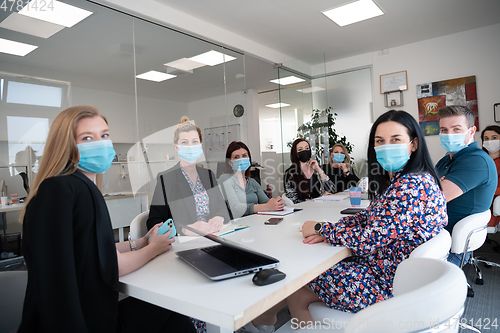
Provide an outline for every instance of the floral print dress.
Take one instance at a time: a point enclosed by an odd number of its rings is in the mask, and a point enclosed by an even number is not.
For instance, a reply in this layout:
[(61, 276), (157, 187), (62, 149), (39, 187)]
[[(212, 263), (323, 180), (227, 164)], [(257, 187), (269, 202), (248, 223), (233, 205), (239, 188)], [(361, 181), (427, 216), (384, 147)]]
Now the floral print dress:
[(309, 286), (328, 307), (348, 312), (357, 312), (372, 304), (385, 300), (393, 296), (393, 280), (397, 266), (418, 246), (439, 233), (447, 223), (446, 201), (442, 192), (430, 174), (402, 174), (398, 171), (393, 176), (386, 191), (374, 199), (368, 208), (353, 216), (342, 218), (336, 223), (325, 223), (320, 233), (333, 245), (341, 245), (351, 249), (352, 256), (338, 263), (310, 282)]

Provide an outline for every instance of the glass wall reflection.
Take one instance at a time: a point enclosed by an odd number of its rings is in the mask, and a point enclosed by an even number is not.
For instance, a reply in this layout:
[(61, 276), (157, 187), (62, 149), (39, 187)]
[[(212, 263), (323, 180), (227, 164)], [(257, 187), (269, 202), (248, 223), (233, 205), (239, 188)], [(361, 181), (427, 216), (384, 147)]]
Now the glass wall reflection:
[[(32, 183), (43, 154), (47, 133), (56, 115), (69, 106), (85, 104), (96, 106), (107, 118), (116, 154), (115, 161), (103, 177), (102, 188), (111, 216), (113, 227), (120, 230), (120, 239), (124, 238), (123, 227), (128, 226), (135, 216), (149, 208), (158, 172), (167, 170), (180, 161), (173, 145), (173, 129), (184, 115), (200, 127), (203, 135), (204, 155), (196, 162), (218, 175), (222, 172), (227, 144), (233, 140), (248, 141), (247, 124), (248, 112), (232, 112), (236, 109), (246, 110), (245, 62), (244, 55), (228, 49), (89, 2), (64, 0), (68, 4), (89, 12), (88, 17), (68, 28), (44, 22), (45, 29), (36, 28), (37, 20), (32, 18), (27, 28), (19, 29), (10, 23), (20, 14), (0, 10), (0, 38), (33, 46), (26, 55), (0, 53), (0, 178), (6, 185), (9, 197), (14, 193), (23, 198), (28, 194), (24, 186)], [(17, 223), (18, 212), (8, 212), (7, 232), (20, 232), (21, 225)], [(27, 180), (25, 184), (20, 172), (26, 174)], [(157, 76), (148, 78), (147, 73)]]

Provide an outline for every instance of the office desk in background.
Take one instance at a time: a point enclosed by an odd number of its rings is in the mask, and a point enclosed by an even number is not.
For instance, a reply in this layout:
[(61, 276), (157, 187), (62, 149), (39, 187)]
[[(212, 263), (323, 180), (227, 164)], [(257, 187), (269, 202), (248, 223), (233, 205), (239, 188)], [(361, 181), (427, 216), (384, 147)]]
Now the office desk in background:
[(330, 267), (350, 255), (350, 251), (343, 247), (334, 247), (325, 243), (310, 245), (304, 244), (302, 235), (299, 229), (305, 220), (324, 220), (335, 221), (344, 216), (338, 212), (349, 206), (349, 200), (337, 202), (329, 202), (317, 205), (313, 208), (303, 207), (303, 210), (283, 217), (283, 221), (277, 226), (268, 226), (263, 223), (271, 216), (253, 215), (234, 220), (232, 224), (248, 224), (249, 228), (229, 234), (224, 237), (252, 249), (274, 257), (280, 260), (279, 270), (287, 274), (285, 279), (276, 283), (261, 287), (255, 286), (251, 281), (253, 274), (217, 282), (213, 282), (174, 255), (176, 251), (213, 245), (214, 243), (204, 238), (200, 238), (187, 242), (180, 242), (178, 236), (171, 250), (159, 256), (138, 270), (120, 278), (120, 289), (123, 293), (195, 318), (220, 327), (220, 332), (232, 332), (266, 311), (293, 293)]
[[(8, 238), (14, 235), (19, 238), (19, 248), (20, 246), (20, 233), (8, 234), (7, 231), (7, 212), (11, 212), (20, 211), (24, 208), (25, 204), (21, 203), (20, 204), (6, 205), (0, 205), (0, 229), (2, 233), (2, 236), (0, 240), (1, 244), (0, 249), (0, 253), (5, 252), (11, 252), (4, 250), (8, 248), (8, 242), (9, 242)], [(22, 249), (18, 248), (19, 253), (15, 257), (7, 258), (0, 259), (0, 264), (4, 264), (12, 260), (16, 260), (23, 257), (20, 254)]]

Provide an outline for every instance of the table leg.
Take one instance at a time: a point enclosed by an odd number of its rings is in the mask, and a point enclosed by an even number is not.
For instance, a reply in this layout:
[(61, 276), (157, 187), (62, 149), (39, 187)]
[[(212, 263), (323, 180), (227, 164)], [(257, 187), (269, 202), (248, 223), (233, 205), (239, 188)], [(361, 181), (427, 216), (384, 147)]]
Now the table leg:
[(125, 228), (121, 227), (119, 229), (119, 241), (122, 242), (124, 241), (124, 229)]
[(216, 326), (208, 323), (206, 323), (207, 333), (232, 333), (233, 331), (233, 330)]

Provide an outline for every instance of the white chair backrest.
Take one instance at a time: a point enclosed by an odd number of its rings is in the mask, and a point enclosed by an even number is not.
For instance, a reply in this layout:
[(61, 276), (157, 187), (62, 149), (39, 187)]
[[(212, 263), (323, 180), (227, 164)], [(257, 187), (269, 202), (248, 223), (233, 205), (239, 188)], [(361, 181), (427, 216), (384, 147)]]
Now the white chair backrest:
[[(487, 211), (470, 215), (460, 220), (454, 225), (452, 233), (452, 238), (451, 253), (462, 253), (475, 250), (482, 246), (486, 239), (487, 235), (487, 225), (491, 217), (491, 213), (489, 209)], [(467, 248), (465, 251), (465, 245), (470, 234), (470, 240)]]
[(281, 197), (282, 197), (285, 202), (286, 207), (287, 206), (290, 206), (294, 204), (293, 201), (286, 196), (286, 193), (283, 193)]
[(493, 215), (496, 216), (500, 216), (500, 196), (497, 196), (493, 202)]
[(347, 324), (344, 332), (355, 333), (370, 333), (413, 332), (428, 331), (431, 325), (440, 323), (442, 327), (447, 319), (453, 317), (462, 310), (467, 295), (467, 283), (464, 273), (456, 266), (446, 261), (428, 258), (413, 258), (403, 261), (397, 268), (394, 280), (394, 297), (366, 308), (354, 315)]
[(27, 271), (6, 271), (0, 273), (0, 332), (12, 332), (17, 330), (21, 322), (23, 305), (27, 283)]
[(135, 217), (132, 221), (130, 225), (130, 234), (132, 239), (137, 239), (142, 237), (146, 234), (148, 230), (146, 224), (149, 214), (149, 210), (146, 211), (141, 213)]
[(420, 245), (411, 252), (409, 258), (431, 258), (445, 260), (448, 256), (451, 246), (451, 236), (447, 230), (443, 229), (440, 233), (424, 243)]

